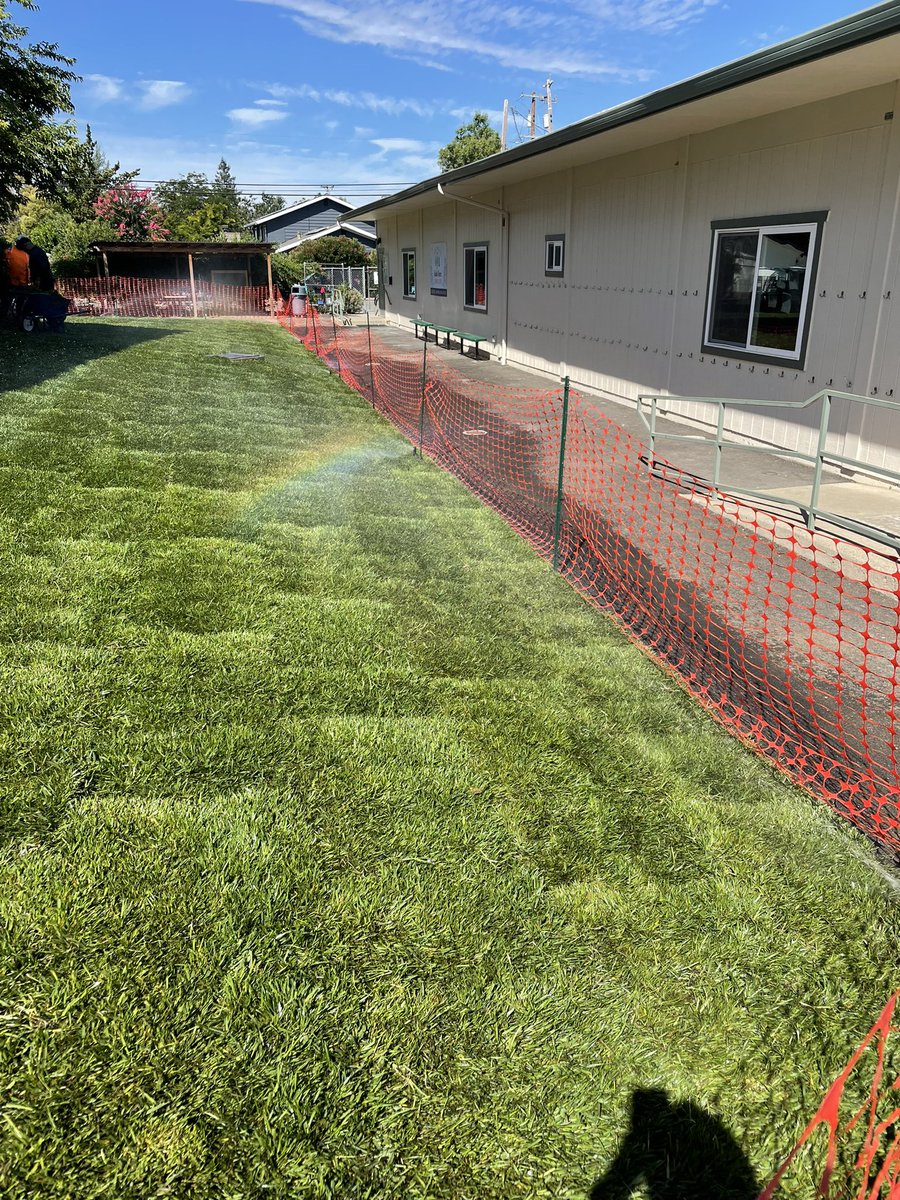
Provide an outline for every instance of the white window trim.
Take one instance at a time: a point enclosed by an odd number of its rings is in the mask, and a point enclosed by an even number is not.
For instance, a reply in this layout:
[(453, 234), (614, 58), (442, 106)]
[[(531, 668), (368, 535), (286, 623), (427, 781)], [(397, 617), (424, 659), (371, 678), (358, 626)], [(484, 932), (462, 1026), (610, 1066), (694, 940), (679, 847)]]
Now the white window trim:
[[(463, 250), (463, 309), (483, 313), (488, 311), (489, 269), (488, 250), (490, 245), (486, 242), (478, 242), (476, 243), (464, 243)], [(482, 305), (476, 304), (473, 296), (472, 303), (467, 303), (466, 290), (466, 265), (469, 251), (476, 252), (483, 251), (485, 259), (485, 299)], [(473, 289), (474, 285), (474, 268), (473, 270)]]
[[(565, 268), (565, 235), (546, 235), (545, 240), (545, 275), (560, 277), (564, 276)], [(551, 248), (559, 250), (559, 266), (553, 266), (551, 259)], [(553, 258), (557, 257), (554, 252)]]
[[(402, 278), (403, 298), (408, 299), (417, 299), (418, 274), (416, 268), (416, 249), (408, 247), (401, 250)], [(408, 291), (409, 277), (408, 265), (411, 260), (414, 274), (414, 289), (413, 293)]]
[[(806, 354), (813, 294), (823, 228), (828, 212), (820, 212), (713, 223), (713, 236), (709, 268), (703, 342), (703, 350), (764, 362), (777, 364), (783, 362), (802, 365)], [(756, 283), (764, 234), (810, 232), (810, 241), (798, 322), (798, 337), (795, 349), (790, 351), (754, 345), (750, 340), (757, 303)], [(712, 324), (719, 242), (721, 237), (743, 233), (758, 235), (757, 254), (754, 270), (753, 300), (748, 317), (747, 335), (743, 344), (716, 341), (711, 338), (710, 331)]]

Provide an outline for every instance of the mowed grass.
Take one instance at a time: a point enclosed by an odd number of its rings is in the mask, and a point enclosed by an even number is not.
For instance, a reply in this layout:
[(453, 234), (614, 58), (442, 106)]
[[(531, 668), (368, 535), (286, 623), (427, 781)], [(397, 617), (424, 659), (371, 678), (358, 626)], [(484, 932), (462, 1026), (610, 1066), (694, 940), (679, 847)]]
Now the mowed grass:
[[(8, 1197), (395, 1197), (399, 1200), (585, 1197), (616, 1155), (636, 1089), (663, 1089), (721, 1119), (763, 1182), (786, 1151), (897, 982), (897, 897), (863, 857), (861, 841), (733, 742), (495, 516), (434, 467), (282, 331), (259, 322), (71, 322), (63, 338), (0, 334), (0, 573), (0, 743), (2, 783), (0, 914), (0, 1190)], [(673, 1163), (670, 1196), (708, 1196)], [(225, 349), (263, 353), (263, 361), (229, 362), (209, 356)]]

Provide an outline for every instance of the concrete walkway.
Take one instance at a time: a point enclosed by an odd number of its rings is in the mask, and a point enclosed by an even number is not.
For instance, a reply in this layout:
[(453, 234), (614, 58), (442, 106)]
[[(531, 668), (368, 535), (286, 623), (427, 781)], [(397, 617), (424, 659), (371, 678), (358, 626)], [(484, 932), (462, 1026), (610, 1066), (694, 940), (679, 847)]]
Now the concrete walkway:
[[(813, 477), (812, 466), (779, 454), (774, 448), (769, 453), (729, 447), (722, 452), (721, 490), (739, 493), (745, 491), (764, 492), (772, 496), (772, 509), (789, 522), (803, 525), (796, 505), (809, 501)], [(838, 516), (847, 517), (900, 538), (900, 490), (828, 470), (821, 485), (819, 507)], [(448, 350), (429, 341), (427, 353), (430, 362), (445, 362), (466, 378), (501, 389), (518, 388), (550, 388), (555, 384), (552, 376), (482, 358), (477, 361), (455, 348)], [(659, 439), (655, 453), (686, 471), (710, 479), (713, 473), (713, 437), (695, 425), (657, 418), (658, 433), (695, 434), (699, 440), (695, 444)], [(577, 389), (599, 416), (610, 419), (646, 445), (650, 438), (634, 403)], [(397, 354), (423, 353), (423, 340), (414, 338), (412, 331), (389, 324), (372, 325), (373, 336)], [(820, 517), (818, 528), (859, 540), (857, 536)], [(860, 539), (882, 551), (886, 549), (877, 539)], [(766, 501), (753, 500), (755, 506), (769, 507)], [(779, 499), (793, 504), (778, 504)]]

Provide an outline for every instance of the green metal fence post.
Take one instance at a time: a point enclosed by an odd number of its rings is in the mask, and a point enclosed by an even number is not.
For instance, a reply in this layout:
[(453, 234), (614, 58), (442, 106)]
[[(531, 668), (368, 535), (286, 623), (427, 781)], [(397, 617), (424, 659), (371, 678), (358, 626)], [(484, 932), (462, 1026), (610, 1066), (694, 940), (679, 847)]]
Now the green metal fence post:
[(374, 374), (374, 365), (372, 351), (372, 346), (370, 320), (368, 309), (366, 315), (367, 333), (369, 357), (371, 394), (373, 407), (377, 409)]
[(314, 337), (315, 352), (317, 357), (319, 356), (319, 350), (316, 315), (315, 304), (309, 305), (310, 319), (312, 322)]
[[(427, 338), (423, 347), (422, 377), (419, 420), (419, 443), (418, 452), (421, 457), (423, 453), (425, 410), (425, 397), (427, 370)], [(414, 455), (416, 451), (414, 446)]]
[(556, 508), (555, 514), (553, 544), (553, 569), (558, 572), (559, 566), (559, 549), (564, 493), (564, 472), (570, 385), (570, 379), (567, 375), (564, 379), (563, 402), (561, 421)]

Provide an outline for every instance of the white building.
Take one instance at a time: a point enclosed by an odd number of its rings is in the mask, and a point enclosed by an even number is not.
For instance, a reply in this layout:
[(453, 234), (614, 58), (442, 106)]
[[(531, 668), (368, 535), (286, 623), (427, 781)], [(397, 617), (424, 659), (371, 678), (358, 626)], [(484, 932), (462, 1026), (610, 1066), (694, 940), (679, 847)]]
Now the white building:
[[(406, 324), (417, 316), (489, 339), (497, 357), (628, 400), (642, 393), (801, 401), (825, 386), (879, 398), (900, 396), (900, 5), (893, 1), (610, 110), (503, 153), (431, 179), (347, 214), (349, 222), (377, 219), (387, 318)], [(836, 451), (900, 470), (900, 430), (895, 413), (849, 404), (837, 411)], [(808, 452), (817, 414), (733, 410), (730, 428), (749, 437)], [(708, 415), (708, 409), (687, 405), (685, 415)]]

